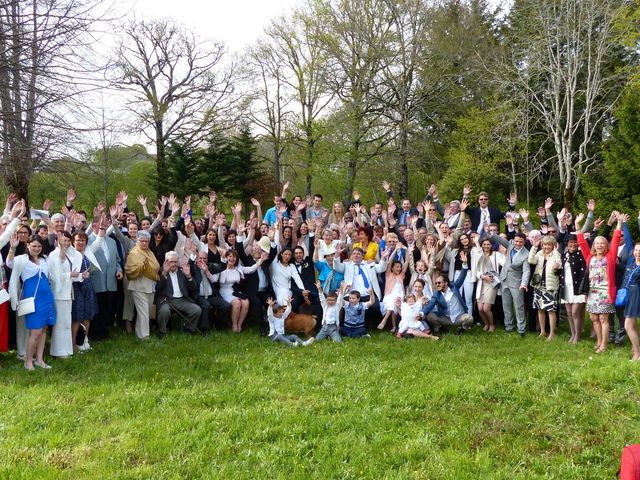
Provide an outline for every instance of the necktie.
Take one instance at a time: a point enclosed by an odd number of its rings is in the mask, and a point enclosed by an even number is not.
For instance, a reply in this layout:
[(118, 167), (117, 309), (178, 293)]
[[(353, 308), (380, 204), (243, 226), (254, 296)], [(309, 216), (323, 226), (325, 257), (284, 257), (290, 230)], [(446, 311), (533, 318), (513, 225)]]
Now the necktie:
[(510, 255), (512, 263), (513, 261), (513, 259), (518, 252), (516, 249), (512, 249)]
[(360, 266), (361, 265), (356, 266), (358, 267), (359, 273), (362, 278), (364, 285), (366, 289), (369, 289), (370, 285), (369, 281), (366, 275)]

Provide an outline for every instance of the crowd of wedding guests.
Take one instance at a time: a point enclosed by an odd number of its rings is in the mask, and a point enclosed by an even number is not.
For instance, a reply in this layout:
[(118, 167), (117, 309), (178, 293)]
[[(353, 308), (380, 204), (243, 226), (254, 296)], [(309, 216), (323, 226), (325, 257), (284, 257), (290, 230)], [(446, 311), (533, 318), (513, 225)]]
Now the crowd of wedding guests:
[[(533, 215), (516, 205), (517, 196), (510, 194), (507, 212), (490, 205), (486, 191), (472, 196), (472, 186), (464, 186), (461, 198), (444, 203), (433, 184), (422, 201), (414, 206), (409, 199), (396, 199), (388, 182), (383, 182), (386, 200), (365, 207), (357, 191), (348, 205), (338, 202), (326, 205), (322, 195), (288, 197), (288, 183), (264, 213), (258, 200), (232, 205), (230, 215), (222, 211), (216, 192), (211, 192), (204, 208), (192, 209), (191, 198), (161, 197), (150, 211), (144, 196), (136, 199), (143, 216), (137, 216), (126, 193), (120, 191), (111, 207), (101, 201), (90, 214), (75, 208), (76, 194), (70, 189), (60, 213), (49, 214), (53, 201), (47, 200), (37, 215), (28, 215), (23, 201), (10, 194), (0, 225), (1, 267), (0, 352), (15, 348), (26, 369), (51, 368), (45, 361), (46, 342), (50, 333), (50, 356), (65, 358), (91, 349), (90, 343), (108, 338), (112, 329), (120, 326), (144, 341), (155, 330), (160, 338), (176, 328), (193, 335), (205, 335), (214, 328), (242, 332), (247, 323), (256, 324), (261, 335), (292, 346), (305, 345), (327, 338), (340, 342), (343, 337), (366, 338), (372, 329), (389, 330), (399, 338), (434, 339), (446, 332), (461, 334), (477, 324), (489, 335), (501, 324), (506, 332), (522, 335), (532, 331), (552, 342), (560, 320), (568, 322), (571, 342), (576, 345), (584, 334), (594, 337), (596, 353), (606, 352), (609, 343), (623, 344), (627, 336), (632, 346), (632, 361), (640, 360), (636, 321), (640, 313), (640, 244), (633, 241), (627, 214), (613, 211), (607, 221), (595, 217), (595, 201), (588, 201), (586, 212), (575, 215), (564, 208), (555, 212), (550, 197)], [(315, 335), (302, 341), (292, 320), (298, 314), (316, 316)], [(585, 330), (585, 315), (589, 315), (591, 332)]]

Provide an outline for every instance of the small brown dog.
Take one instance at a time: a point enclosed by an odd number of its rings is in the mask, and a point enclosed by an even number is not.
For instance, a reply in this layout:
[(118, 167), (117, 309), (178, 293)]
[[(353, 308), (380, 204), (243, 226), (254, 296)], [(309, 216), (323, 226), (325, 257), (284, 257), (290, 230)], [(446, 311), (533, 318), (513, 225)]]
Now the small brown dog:
[(313, 335), (315, 331), (316, 321), (316, 315), (297, 313), (291, 312), (285, 321), (285, 331), (288, 333), (298, 333), (303, 332), (308, 337)]

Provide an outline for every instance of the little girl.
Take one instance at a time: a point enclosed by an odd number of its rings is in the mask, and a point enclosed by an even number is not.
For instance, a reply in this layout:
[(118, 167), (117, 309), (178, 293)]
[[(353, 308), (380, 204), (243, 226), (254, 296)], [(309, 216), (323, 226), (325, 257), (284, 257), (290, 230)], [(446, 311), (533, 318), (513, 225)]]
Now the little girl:
[[(404, 263), (398, 260), (389, 261), (386, 272), (385, 289), (383, 301), (384, 315), (382, 320), (377, 328), (383, 330), (389, 317), (392, 319), (392, 333), (397, 332), (397, 315), (399, 312), (396, 302), (398, 298), (404, 297), (404, 280), (408, 265), (407, 256), (405, 253), (404, 258)], [(398, 242), (389, 258), (395, 258), (396, 253), (400, 250), (406, 250), (405, 246)]]
[(308, 342), (305, 342), (296, 335), (285, 335), (285, 329), (284, 324), (286, 319), (291, 312), (291, 297), (287, 300), (286, 305), (277, 305), (274, 299), (270, 297), (267, 300), (268, 307), (267, 314), (269, 325), (269, 337), (272, 342), (281, 342), (293, 347), (300, 345), (306, 346)]
[[(416, 297), (412, 294), (405, 295), (405, 302), (401, 302), (399, 297), (397, 301), (397, 305), (400, 309), (401, 315), (401, 319), (396, 336), (401, 339), (404, 334), (409, 334), (415, 337), (427, 338), (435, 340), (439, 340), (439, 337), (431, 335), (428, 326), (422, 319), (422, 310), (423, 302), (416, 302)], [(427, 299), (423, 297), (425, 301)]]

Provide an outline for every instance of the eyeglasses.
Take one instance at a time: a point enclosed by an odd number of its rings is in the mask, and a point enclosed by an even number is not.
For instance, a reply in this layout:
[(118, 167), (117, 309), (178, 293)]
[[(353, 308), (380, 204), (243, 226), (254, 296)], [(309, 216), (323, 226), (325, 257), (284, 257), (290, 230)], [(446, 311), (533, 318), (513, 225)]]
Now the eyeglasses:
[(440, 282), (436, 281), (435, 284), (436, 285), (441, 285), (445, 283), (446, 282)]
[(558, 232), (555, 230), (548, 230), (548, 233), (551, 234), (555, 234)]
[(19, 235), (27, 235), (30, 233), (27, 231), (20, 231), (16, 233)]
[(479, 198), (479, 201), (488, 201), (488, 198)]

